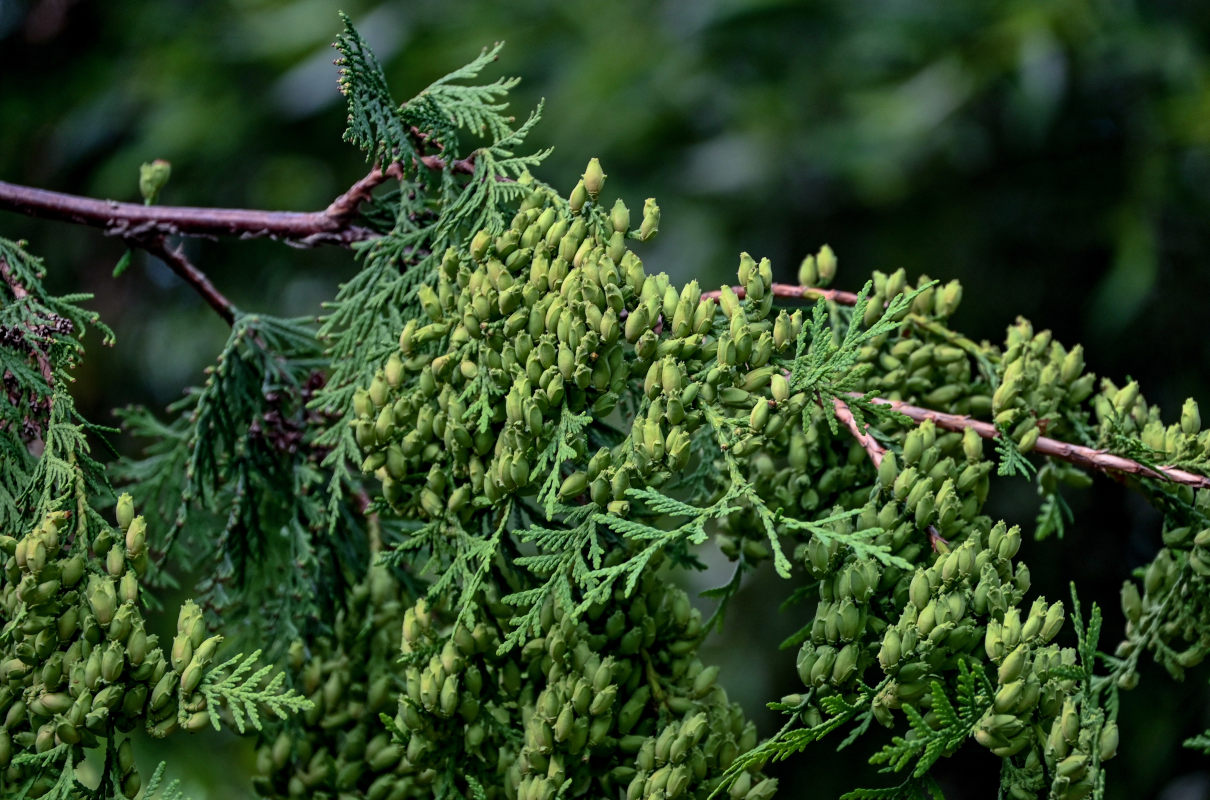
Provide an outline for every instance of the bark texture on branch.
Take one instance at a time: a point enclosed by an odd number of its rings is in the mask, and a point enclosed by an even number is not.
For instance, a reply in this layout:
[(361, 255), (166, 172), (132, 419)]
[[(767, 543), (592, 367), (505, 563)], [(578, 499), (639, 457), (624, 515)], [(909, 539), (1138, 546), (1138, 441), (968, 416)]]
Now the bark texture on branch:
[(0, 181), (0, 208), (33, 217), (86, 225), (102, 229), (106, 234), (135, 242), (158, 236), (269, 238), (304, 247), (326, 244), (348, 245), (377, 236), (371, 229), (351, 224), (349, 214), (333, 214), (328, 210), (316, 212), (294, 212), (178, 206), (159, 206), (95, 199), (17, 185)]
[[(771, 289), (772, 295), (778, 297), (811, 300), (823, 299), (832, 301), (842, 305), (855, 305), (857, 300), (857, 293), (840, 290), (790, 284), (773, 283)], [(702, 293), (701, 299), (711, 298), (718, 299), (722, 290), (713, 290)], [(744, 286), (732, 286), (731, 289), (741, 300), (747, 295)]]
[(838, 420), (846, 426), (858, 443), (862, 445), (876, 469), (880, 466), (886, 451), (884, 447), (875, 440), (868, 432), (868, 425), (866, 432), (860, 429), (848, 405), (838, 397), (833, 397), (833, 403), (835, 414)]
[[(168, 245), (168, 236), (217, 238), (225, 235), (243, 239), (272, 238), (300, 248), (332, 243), (343, 247), (379, 236), (374, 231), (354, 223), (358, 208), (372, 197), (373, 190), (389, 179), (403, 179), (402, 165), (393, 162), (384, 169), (376, 167), (320, 212), (295, 212), (179, 206), (160, 206), (96, 199), (18, 185), (0, 181), (0, 208), (32, 217), (85, 225), (101, 229), (107, 235), (122, 238), (129, 247), (143, 250), (163, 260), (170, 269), (192, 287), (229, 325), (233, 323), (237, 311), (233, 305), (214, 285), (204, 273), (189, 261), (181, 247)], [(434, 155), (435, 163), (428, 167), (440, 170), (446, 165)]]
[[(1150, 467), (1128, 458), (1110, 453), (1104, 450), (1073, 444), (1043, 436), (1038, 439), (1033, 451), (1091, 469), (1107, 473), (1119, 473), (1169, 481), (1198, 488), (1210, 488), (1210, 478), (1177, 468), (1168, 466)], [(919, 423), (929, 419), (938, 427), (946, 430), (961, 432), (970, 427), (984, 439), (997, 439), (1000, 434), (991, 423), (974, 419), (968, 416), (945, 413), (897, 401), (871, 397), (871, 402), (882, 405), (886, 405)]]
[[(837, 419), (842, 422), (858, 442), (866, 451), (876, 470), (880, 467), (887, 450), (869, 434), (868, 429), (862, 431), (848, 405), (838, 397), (833, 397), (833, 405)], [(948, 547), (949, 542), (941, 536), (936, 527), (931, 524), (926, 527), (930, 545), (935, 552), (942, 546)]]

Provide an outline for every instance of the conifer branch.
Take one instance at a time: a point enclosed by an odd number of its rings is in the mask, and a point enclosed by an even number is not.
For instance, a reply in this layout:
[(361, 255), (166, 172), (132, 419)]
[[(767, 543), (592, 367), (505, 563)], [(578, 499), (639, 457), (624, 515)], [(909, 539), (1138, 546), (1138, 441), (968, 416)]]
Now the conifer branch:
[[(375, 232), (352, 222), (359, 207), (370, 199), (373, 190), (390, 178), (403, 179), (400, 164), (390, 164), (384, 169), (376, 167), (334, 200), (322, 212), (292, 212), (194, 207), (161, 206), (100, 200), (23, 186), (0, 181), (0, 208), (33, 217), (100, 227), (106, 235), (120, 237), (132, 248), (139, 248), (159, 258), (198, 293), (229, 325), (235, 320), (236, 308), (185, 255), (181, 247), (171, 248), (165, 238), (170, 235), (198, 237), (237, 236), (242, 239), (269, 237), (301, 248), (330, 243), (344, 246), (378, 236)], [(444, 162), (437, 158), (429, 167), (436, 169), (444, 167)]]
[[(212, 283), (205, 274), (189, 261), (181, 247), (170, 248), (166, 236), (204, 237), (235, 236), (242, 239), (270, 238), (303, 248), (326, 244), (346, 246), (378, 237), (379, 233), (353, 222), (360, 206), (371, 199), (373, 190), (389, 179), (404, 180), (403, 166), (396, 161), (383, 168), (375, 167), (319, 212), (301, 212), (178, 206), (161, 206), (94, 199), (0, 181), (0, 208), (32, 217), (98, 227), (105, 235), (121, 237), (131, 248), (139, 248), (163, 260), (171, 270), (189, 284), (230, 326), (237, 312), (234, 306)], [(475, 153), (463, 159), (448, 160), (440, 154), (445, 147), (414, 126), (410, 130), (419, 147), (433, 146), (438, 154), (419, 156), (418, 161), (430, 170), (462, 174), (474, 174)]]
[(402, 181), (403, 175), (401, 165), (397, 163), (391, 163), (384, 169), (377, 167), (373, 169), (364, 177), (356, 182), (328, 206), (323, 213), (333, 219), (345, 220), (353, 216), (361, 204), (370, 200), (373, 190), (390, 178)]
[(233, 324), (237, 311), (235, 307), (213, 284), (206, 275), (187, 258), (181, 245), (174, 248), (168, 246), (165, 237), (159, 236), (148, 240), (131, 242), (132, 246), (136, 246), (159, 258), (177, 275), (194, 289), (220, 316), (229, 325)]
[(436, 150), (438, 154), (424, 155), (417, 156), (416, 160), (427, 168), (436, 171), (447, 170), (452, 173), (470, 175), (474, 173), (474, 167), (476, 151), (472, 151), (466, 158), (449, 161), (443, 157), (444, 146), (441, 142), (434, 139), (431, 133), (426, 132), (413, 125), (409, 129), (409, 134), (420, 151), (430, 146)]
[[(1210, 488), (1210, 478), (1178, 468), (1167, 466), (1150, 467), (1134, 460), (1098, 449), (1073, 444), (1042, 436), (1034, 447), (1035, 452), (1087, 468), (1107, 473), (1121, 473), (1170, 481), (1199, 488)], [(994, 440), (1000, 437), (993, 424), (962, 415), (950, 414), (881, 398), (871, 398), (871, 402), (888, 406), (918, 422), (931, 418), (938, 427), (959, 432), (971, 427), (983, 438)], [(851, 292), (798, 285), (772, 283), (772, 294), (777, 297), (828, 300), (844, 305), (856, 305), (857, 295)], [(837, 419), (845, 424), (870, 455), (877, 467), (882, 456), (875, 457), (869, 446), (878, 447), (877, 443), (860, 432), (847, 405), (834, 397)], [(731, 289), (741, 300), (746, 294), (743, 286), (735, 286)], [(719, 297), (720, 290), (702, 293), (702, 299)]]
[[(771, 294), (776, 297), (810, 300), (824, 299), (843, 305), (856, 305), (858, 294), (841, 290), (791, 284), (773, 283), (771, 289)], [(713, 298), (717, 300), (721, 294), (721, 290), (704, 291), (701, 296), (702, 300)], [(745, 288), (739, 285), (730, 287), (739, 299), (743, 299), (747, 296)]]
[[(833, 397), (833, 402), (836, 419), (845, 425), (857, 441), (866, 451), (875, 468), (879, 469), (886, 452), (886, 448), (876, 441), (872, 435), (868, 433), (868, 425), (863, 433), (849, 406), (838, 397)], [(931, 524), (927, 526), (930, 545), (936, 551), (939, 544), (950, 544), (940, 534), (935, 526)], [(873, 402), (880, 402), (875, 398)]]
[(160, 206), (102, 200), (23, 186), (0, 181), (0, 210), (7, 210), (38, 218), (69, 222), (101, 228), (106, 234), (140, 242), (154, 235), (175, 235), (197, 237), (235, 236), (241, 238), (271, 238), (302, 247), (324, 244), (348, 245), (374, 237), (375, 233), (367, 228), (350, 224), (348, 217), (331, 216), (327, 210), (316, 212), (297, 212), (179, 206)]
[(876, 470), (880, 465), (887, 450), (868, 433), (868, 425), (865, 433), (861, 430), (848, 405), (838, 397), (833, 397), (833, 402), (836, 419), (846, 426), (856, 440), (866, 451)]
[[(1150, 467), (1134, 460), (1099, 449), (1073, 444), (1042, 436), (1033, 448), (1035, 452), (1087, 468), (1107, 473), (1120, 473), (1170, 481), (1199, 488), (1210, 488), (1210, 478), (1177, 468), (1166, 466)], [(950, 414), (882, 398), (870, 398), (870, 402), (887, 406), (919, 423), (931, 419), (938, 428), (960, 432), (970, 427), (982, 438), (995, 440), (1001, 436), (992, 423), (974, 419), (965, 415)]]
[[(377, 166), (329, 204), (323, 211), (305, 212), (182, 206), (157, 206), (84, 197), (0, 181), (0, 209), (38, 218), (69, 222), (101, 228), (106, 235), (122, 237), (140, 247), (155, 236), (175, 235), (194, 237), (236, 236), (242, 239), (270, 238), (303, 248), (324, 244), (348, 245), (378, 237), (378, 233), (352, 221), (360, 205), (371, 198), (371, 192), (388, 179), (403, 180), (403, 166), (395, 161), (384, 169)], [(437, 153), (418, 156), (418, 161), (430, 170), (470, 175), (475, 170), (475, 151), (462, 160), (443, 157), (444, 146), (413, 125), (409, 133), (420, 148), (433, 147)]]

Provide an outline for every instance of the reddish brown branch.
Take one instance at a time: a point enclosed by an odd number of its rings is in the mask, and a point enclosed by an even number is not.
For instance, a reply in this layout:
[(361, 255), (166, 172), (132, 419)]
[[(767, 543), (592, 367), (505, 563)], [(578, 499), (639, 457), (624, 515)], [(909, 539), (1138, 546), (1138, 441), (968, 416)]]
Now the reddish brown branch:
[[(167, 243), (167, 236), (273, 238), (302, 248), (323, 244), (347, 245), (375, 237), (377, 233), (353, 223), (358, 207), (371, 198), (373, 190), (390, 178), (400, 180), (403, 176), (401, 164), (391, 164), (384, 169), (376, 168), (353, 185), (321, 212), (286, 212), (194, 207), (154, 206), (94, 199), (17, 185), (0, 181), (0, 210), (8, 210), (34, 217), (99, 227), (106, 235), (121, 237), (130, 247), (142, 249), (160, 258), (196, 291), (230, 325), (235, 318), (235, 308), (202, 272), (188, 260), (180, 247), (172, 248)], [(443, 161), (432, 168), (444, 167)]]
[[(107, 235), (121, 237), (130, 247), (142, 249), (163, 259), (171, 269), (194, 288), (229, 324), (234, 320), (235, 309), (200, 270), (187, 260), (180, 248), (169, 248), (166, 236), (205, 237), (271, 238), (299, 247), (333, 244), (345, 246), (377, 237), (377, 233), (354, 222), (358, 208), (372, 197), (373, 190), (390, 178), (403, 180), (403, 165), (394, 162), (384, 169), (376, 167), (331, 202), (322, 212), (300, 212), (177, 206), (156, 206), (96, 199), (18, 185), (0, 181), (0, 209), (40, 218), (98, 227)], [(453, 161), (442, 156), (443, 146), (415, 127), (411, 132), (420, 150), (431, 147), (438, 153), (418, 156), (417, 161), (430, 169), (466, 174), (474, 173), (474, 155)]]
[(326, 244), (348, 245), (377, 236), (372, 230), (351, 223), (349, 214), (330, 214), (327, 210), (316, 212), (293, 212), (177, 206), (152, 206), (83, 197), (17, 185), (0, 181), (0, 208), (33, 217), (82, 224), (102, 229), (106, 234), (137, 242), (157, 236), (175, 235), (197, 237), (235, 236), (241, 238), (271, 238), (304, 247)]
[[(1035, 452), (1087, 468), (1107, 473), (1119, 473), (1160, 479), (1200, 488), (1210, 488), (1210, 478), (1178, 468), (1167, 466), (1149, 467), (1136, 461), (1098, 449), (1072, 444), (1043, 436), (1039, 438), (1034, 448)], [(1000, 436), (991, 423), (976, 420), (967, 416), (950, 414), (895, 401), (873, 398), (872, 402), (888, 405), (918, 422), (930, 419), (940, 428), (959, 432), (972, 427), (982, 438), (994, 439)], [(774, 283), (773, 296), (809, 299), (826, 299), (845, 305), (855, 305), (857, 295), (850, 292), (787, 284)], [(837, 400), (837, 417), (848, 426), (860, 443), (870, 452), (862, 434), (856, 429), (851, 412), (846, 405)], [(745, 294), (743, 287), (736, 286), (731, 288), (741, 299)], [(719, 297), (719, 291), (703, 292), (703, 297)]]
[[(857, 441), (866, 451), (875, 468), (879, 468), (887, 450), (868, 433), (868, 424), (864, 433), (860, 428), (849, 406), (838, 397), (832, 397), (836, 418), (845, 425)], [(936, 527), (930, 524), (927, 528), (930, 546), (936, 551), (941, 545), (948, 546), (949, 542), (942, 537)]]
[[(1198, 488), (1210, 488), (1210, 478), (1173, 467), (1163, 466), (1152, 468), (1133, 460), (1098, 449), (1073, 444), (1046, 437), (1039, 437), (1033, 451), (1087, 468), (1108, 473), (1119, 473), (1165, 480)], [(947, 430), (960, 432), (971, 427), (981, 438), (994, 439), (1000, 437), (993, 424), (962, 415), (950, 414), (882, 398), (872, 398), (871, 402), (886, 405), (919, 423), (931, 419), (936, 426)]]
[(138, 241), (131, 243), (159, 258), (177, 275), (188, 284), (230, 325), (234, 323), (236, 311), (234, 306), (212, 283), (205, 274), (190, 262), (183, 252), (183, 247), (179, 245), (175, 248), (169, 248), (164, 236), (149, 240)]
[[(474, 154), (464, 159), (460, 159), (449, 162), (439, 156), (434, 155), (422, 156), (419, 160), (423, 165), (432, 170), (448, 170), (454, 173), (461, 174), (474, 174)], [(506, 181), (511, 183), (511, 178)], [(499, 177), (498, 180), (504, 180)]]
[[(856, 305), (857, 294), (847, 291), (790, 284), (772, 283), (772, 296), (779, 297), (809, 300), (826, 299), (844, 305)], [(716, 299), (721, 295), (721, 290), (713, 290), (702, 293), (702, 299), (712, 298)], [(741, 286), (732, 286), (731, 290), (742, 300), (746, 295), (746, 289)]]
[[(393, 162), (384, 169), (376, 167), (337, 198), (323, 211), (303, 212), (176, 206), (155, 206), (95, 199), (18, 185), (0, 181), (0, 210), (8, 210), (34, 217), (88, 225), (141, 246), (141, 242), (164, 236), (271, 238), (302, 247), (330, 244), (345, 245), (377, 237), (376, 232), (353, 223), (358, 206), (370, 199), (373, 190), (389, 178), (403, 180), (403, 166)], [(419, 152), (431, 147), (437, 153), (417, 156), (417, 162), (432, 170), (445, 170), (461, 174), (474, 174), (475, 153), (463, 159), (451, 160), (442, 155), (444, 148), (427, 134), (413, 127), (411, 133)]]
[(354, 215), (362, 203), (366, 202), (371, 198), (373, 190), (390, 178), (398, 180), (403, 180), (402, 166), (397, 163), (392, 163), (384, 170), (376, 167), (364, 177), (355, 183), (345, 192), (334, 200), (323, 213), (330, 218), (338, 220), (346, 220)]
[(433, 140), (431, 134), (412, 125), (409, 132), (417, 147), (421, 151), (430, 146), (438, 152), (434, 155), (423, 155), (418, 158), (419, 162), (429, 169), (437, 171), (444, 170), (461, 174), (474, 174), (475, 153), (473, 152), (466, 158), (449, 162), (441, 155), (444, 151), (444, 145), (440, 142)]
[(838, 397), (834, 397), (833, 402), (836, 418), (846, 426), (858, 443), (862, 445), (876, 469), (880, 466), (886, 451), (884, 447), (875, 440), (868, 432), (868, 424), (865, 432), (861, 430), (848, 405)]
[(6, 259), (0, 256), (0, 276), (13, 293), (15, 299), (20, 300), (28, 296), (28, 291), (12, 276), (11, 269)]

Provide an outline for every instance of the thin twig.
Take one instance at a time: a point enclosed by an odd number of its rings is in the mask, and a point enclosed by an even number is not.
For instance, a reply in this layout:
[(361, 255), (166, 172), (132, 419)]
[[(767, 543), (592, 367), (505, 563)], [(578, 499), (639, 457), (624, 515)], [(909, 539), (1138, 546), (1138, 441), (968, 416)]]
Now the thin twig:
[(476, 150), (467, 157), (449, 162), (441, 155), (444, 151), (444, 145), (440, 142), (433, 139), (431, 132), (424, 131), (415, 126), (411, 126), (409, 132), (411, 137), (415, 142), (419, 152), (430, 146), (438, 152), (434, 155), (421, 155), (417, 160), (427, 168), (433, 170), (447, 170), (453, 173), (466, 174), (474, 174), (474, 169)]
[[(0, 208), (33, 217), (70, 222), (101, 228), (105, 233), (138, 244), (157, 236), (272, 238), (301, 248), (330, 243), (345, 246), (379, 236), (373, 230), (353, 223), (358, 207), (370, 198), (372, 190), (389, 178), (404, 179), (403, 166), (396, 161), (384, 169), (376, 167), (320, 212), (304, 212), (176, 206), (158, 206), (102, 200), (29, 187), (0, 181)], [(437, 153), (417, 156), (417, 161), (428, 169), (474, 174), (475, 152), (463, 159), (450, 160), (442, 155), (444, 148), (426, 133), (414, 127), (410, 132), (420, 151), (431, 146)]]
[[(836, 418), (845, 425), (857, 441), (866, 451), (875, 468), (879, 468), (887, 450), (869, 434), (867, 425), (864, 433), (860, 428), (849, 406), (838, 397), (833, 397), (833, 402)], [(935, 552), (940, 544), (948, 546), (949, 542), (941, 536), (936, 527), (930, 524), (926, 528), (930, 544)]]
[(229, 325), (233, 324), (237, 312), (235, 306), (217, 289), (203, 272), (191, 263), (183, 251), (183, 246), (179, 245), (175, 248), (170, 248), (162, 235), (150, 240), (137, 240), (130, 243), (161, 259), (171, 270), (193, 288), (224, 320)]
[(398, 180), (403, 180), (402, 166), (396, 162), (387, 166), (385, 170), (376, 167), (364, 177), (355, 183), (344, 193), (331, 202), (323, 213), (330, 218), (340, 220), (347, 220), (356, 213), (361, 204), (371, 199), (373, 190), (390, 178)]
[(159, 206), (101, 200), (23, 186), (0, 181), (0, 208), (33, 217), (82, 224), (102, 229), (105, 234), (137, 242), (156, 236), (174, 235), (196, 237), (234, 236), (245, 239), (269, 238), (308, 248), (320, 244), (336, 244), (345, 246), (377, 236), (372, 230), (351, 223), (348, 215), (331, 215), (327, 210), (316, 212), (295, 212), (178, 206)]
[[(1210, 478), (1181, 469), (1168, 466), (1149, 467), (1137, 461), (1102, 450), (1073, 444), (1046, 437), (1039, 437), (1034, 447), (1035, 452), (1084, 467), (1107, 473), (1120, 473), (1170, 481), (1199, 488), (1210, 488)], [(919, 423), (931, 419), (936, 426), (947, 430), (960, 432), (971, 427), (981, 438), (991, 439), (999, 438), (999, 433), (991, 423), (977, 420), (965, 415), (950, 414), (897, 401), (870, 397), (870, 402), (886, 405)]]
[(320, 212), (283, 212), (236, 209), (160, 206), (100, 200), (27, 187), (0, 181), (0, 210), (11, 210), (29, 216), (99, 227), (105, 234), (122, 238), (129, 247), (141, 249), (162, 259), (170, 269), (184, 280), (229, 324), (235, 320), (236, 308), (185, 255), (181, 247), (171, 248), (166, 241), (169, 235), (202, 237), (237, 236), (242, 239), (267, 237), (302, 247), (329, 244), (348, 245), (377, 236), (375, 232), (354, 223), (357, 209), (371, 198), (373, 190), (390, 178), (402, 180), (402, 165), (393, 162), (384, 169), (376, 168), (354, 184)]
[[(1039, 438), (1034, 448), (1035, 452), (1087, 468), (1107, 473), (1121, 473), (1170, 481), (1199, 488), (1210, 488), (1210, 478), (1171, 466), (1150, 467), (1134, 460), (1099, 449), (1076, 445), (1043, 436)], [(930, 419), (940, 428), (959, 432), (972, 427), (982, 438), (993, 439), (1000, 437), (993, 424), (962, 415), (950, 414), (881, 398), (871, 398), (871, 402), (888, 405), (918, 422)], [(827, 299), (845, 305), (856, 304), (856, 293), (787, 284), (774, 283), (773, 296), (810, 299)], [(848, 425), (865, 447), (858, 431), (843, 416), (838, 407), (837, 417)], [(744, 288), (731, 287), (740, 298), (744, 297)], [(719, 291), (703, 293), (703, 297), (718, 297)], [(964, 339), (960, 345), (974, 344)], [(845, 406), (851, 421), (852, 415)]]
[[(844, 305), (856, 305), (857, 295), (851, 292), (840, 290), (789, 284), (773, 283), (771, 289), (772, 296), (779, 297), (812, 300), (825, 299)], [(718, 299), (721, 294), (721, 290), (702, 292), (701, 299), (713, 298)], [(732, 286), (731, 290), (742, 300), (746, 295), (746, 289), (741, 286)]]
[[(474, 153), (466, 158), (448, 162), (439, 156), (433, 155), (423, 156), (418, 159), (426, 167), (433, 170), (448, 170), (457, 174), (474, 174)], [(501, 182), (512, 182), (510, 178)]]
[(857, 441), (866, 451), (875, 468), (880, 466), (886, 451), (884, 447), (875, 440), (873, 436), (868, 433), (868, 429), (864, 432), (860, 429), (857, 422), (848, 405), (838, 397), (833, 397), (833, 403), (836, 418), (847, 427)]

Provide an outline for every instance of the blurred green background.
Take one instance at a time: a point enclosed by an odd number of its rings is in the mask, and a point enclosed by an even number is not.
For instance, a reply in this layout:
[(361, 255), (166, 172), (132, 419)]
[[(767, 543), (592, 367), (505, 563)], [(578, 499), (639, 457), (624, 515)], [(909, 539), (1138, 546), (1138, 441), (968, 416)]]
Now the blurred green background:
[[(337, 7), (347, 11), (379, 55), (400, 101), (498, 39), (508, 42), (497, 73), (523, 76), (513, 107), (522, 115), (544, 97), (547, 109), (532, 144), (556, 146), (540, 176), (570, 190), (589, 156), (601, 157), (612, 187), (637, 210), (646, 196), (659, 197), (664, 229), (645, 255), (649, 268), (714, 286), (733, 275), (740, 250), (772, 258), (780, 280), (793, 280), (800, 257), (828, 241), (841, 257), (840, 286), (857, 289), (873, 268), (960, 279), (967, 290), (954, 324), (977, 338), (999, 339), (1018, 313), (1070, 343), (1085, 342), (1090, 367), (1120, 382), (1129, 374), (1172, 416), (1188, 394), (1210, 402), (1210, 341), (1204, 325), (1210, 273), (1210, 9), (1203, 2), (1100, 0), (778, 2), (774, 0), (491, 2), (268, 0), (0, 0), (0, 179), (101, 197), (135, 201), (138, 164), (159, 156), (174, 163), (164, 203), (306, 210), (321, 208), (366, 170), (359, 153), (339, 141), (345, 119), (329, 43), (339, 28)], [(161, 265), (140, 256), (122, 279), (109, 277), (124, 248), (92, 231), (0, 214), (0, 235), (25, 239), (48, 261), (54, 286), (96, 293), (95, 305), (119, 333), (116, 348), (95, 347), (77, 383), (81, 406), (94, 421), (112, 422), (111, 409), (136, 401), (161, 407), (198, 379), (224, 338), (225, 326)], [(1110, 765), (1111, 797), (1189, 800), (1210, 796), (1210, 770), (1178, 742), (1210, 725), (1204, 668), (1179, 685), (1145, 672), (1142, 690), (1125, 699), (1122, 754)], [(1071, 500), (1080, 522), (1064, 541), (1026, 545), (1037, 587), (1063, 598), (1072, 577), (1109, 611), (1108, 647), (1120, 630), (1116, 597), (1121, 578), (1158, 546), (1158, 517), (1109, 479)], [(313, 314), (356, 266), (344, 250), (295, 251), (271, 242), (189, 242), (189, 254), (239, 306), (281, 314)], [(770, 613), (789, 588), (770, 574), (754, 578), (709, 652), (750, 712), (795, 687), (793, 654), (774, 650), (802, 612)], [(247, 748), (228, 739), (195, 739), (172, 765), (197, 796), (244, 797)], [(836, 797), (869, 752), (840, 758), (825, 749), (778, 767), (786, 797)], [(971, 748), (971, 758), (944, 770), (948, 797), (991, 797), (998, 763)], [(1020, 479), (997, 490), (992, 511), (1015, 521), (1031, 521), (1037, 505), (1032, 489)], [(722, 566), (700, 578), (703, 587), (726, 579)], [(773, 733), (777, 720), (759, 715), (762, 734)]]

